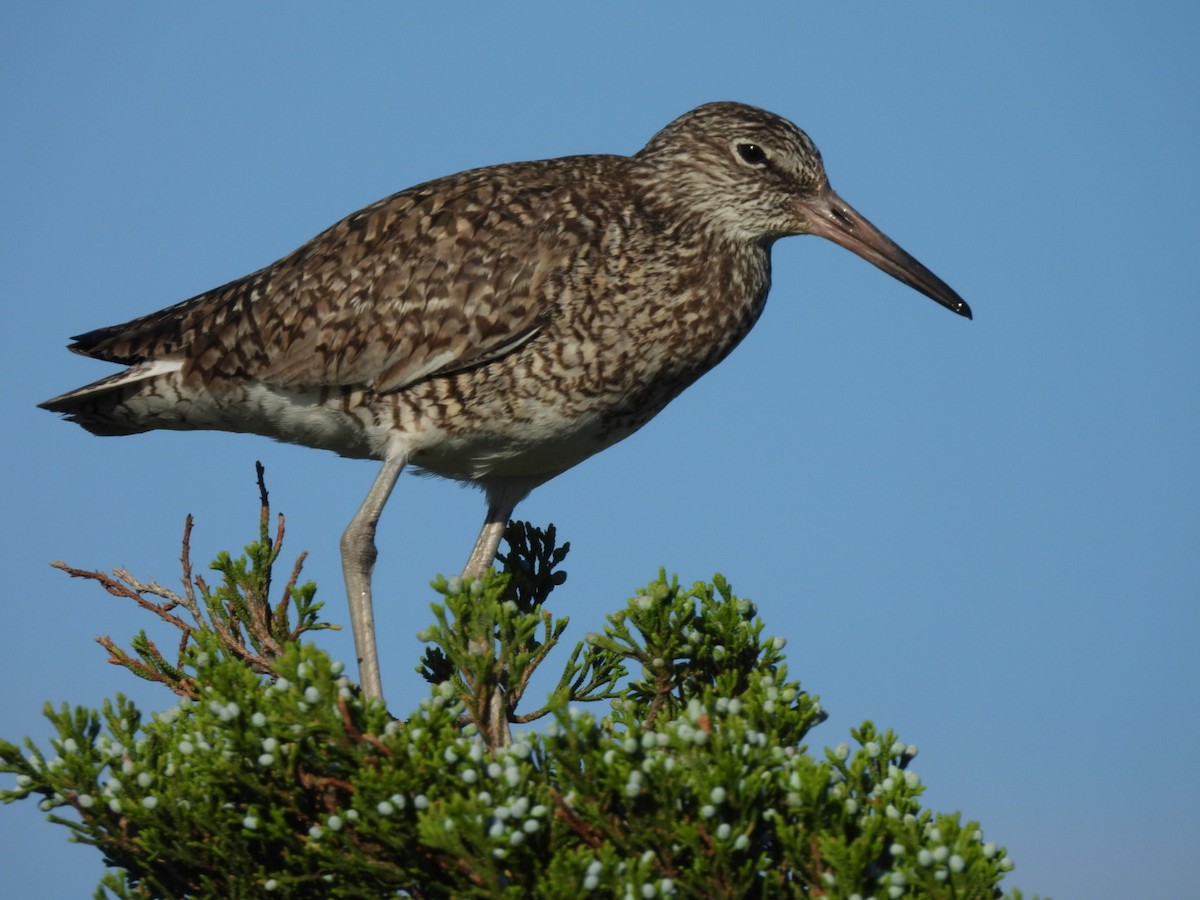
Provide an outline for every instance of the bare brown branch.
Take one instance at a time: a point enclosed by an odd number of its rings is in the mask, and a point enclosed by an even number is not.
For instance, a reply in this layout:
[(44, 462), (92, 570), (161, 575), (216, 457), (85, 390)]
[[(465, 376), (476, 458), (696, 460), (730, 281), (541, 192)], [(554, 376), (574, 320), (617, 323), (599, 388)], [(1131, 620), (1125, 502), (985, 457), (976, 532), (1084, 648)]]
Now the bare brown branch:
[[(115, 569), (112, 575), (100, 571), (79, 569), (58, 560), (50, 565), (74, 577), (97, 581), (110, 595), (131, 599), (140, 606), (187, 634), (195, 629), (170, 611), (182, 602), (178, 595), (154, 582), (147, 584), (134, 579), (129, 573), (122, 569)], [(165, 602), (157, 603), (146, 598), (145, 594), (164, 598)]]

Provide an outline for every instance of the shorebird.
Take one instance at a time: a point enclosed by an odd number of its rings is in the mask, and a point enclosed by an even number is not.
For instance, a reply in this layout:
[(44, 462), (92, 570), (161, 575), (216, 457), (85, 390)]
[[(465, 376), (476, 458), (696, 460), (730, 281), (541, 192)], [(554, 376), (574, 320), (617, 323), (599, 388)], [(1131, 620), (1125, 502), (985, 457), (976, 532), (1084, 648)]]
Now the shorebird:
[(771, 245), (785, 235), (815, 234), (836, 242), (959, 315), (970, 318), (970, 308), (955, 292), (839, 197), (830, 187), (818, 150), (804, 132), (781, 117), (745, 104), (721, 102), (702, 105), (668, 124), (634, 155), (590, 155), (490, 166), (419, 184), (355, 212), (284, 258), (247, 276), (155, 313), (74, 337), (70, 350), (128, 368), (41, 404), (98, 435), (123, 435), (158, 429), (244, 431), (384, 464), (342, 537), (341, 555), (362, 686), (367, 696), (382, 697), (371, 601), (376, 524), (398, 477), (405, 466), (479, 486), (486, 495), (488, 514), (462, 575), (473, 579), (491, 566), (510, 514), (532, 489), (636, 431), (736, 346), (760, 317), (769, 289)]

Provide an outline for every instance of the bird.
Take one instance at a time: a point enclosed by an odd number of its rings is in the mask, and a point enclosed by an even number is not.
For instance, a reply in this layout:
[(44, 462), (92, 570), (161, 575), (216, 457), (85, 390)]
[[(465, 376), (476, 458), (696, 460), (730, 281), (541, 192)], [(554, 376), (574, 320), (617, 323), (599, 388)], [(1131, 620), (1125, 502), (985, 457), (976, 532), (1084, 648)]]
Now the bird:
[(533, 489), (635, 432), (735, 348), (762, 314), (771, 282), (771, 246), (781, 237), (808, 234), (830, 239), (961, 317), (973, 316), (964, 299), (833, 192), (816, 146), (805, 132), (783, 117), (745, 103), (712, 101), (671, 121), (633, 155), (581, 155), (477, 168), (413, 186), (353, 213), (267, 267), (157, 312), (73, 337), (69, 350), (126, 368), (40, 404), (99, 436), (129, 435), (157, 429), (242, 431), (383, 464), (341, 538), (340, 551), (362, 691), (382, 699), (371, 592), (377, 522), (402, 470), (407, 468), (480, 487), (486, 498), (486, 518), (462, 574), (476, 579), (491, 567), (513, 508)]

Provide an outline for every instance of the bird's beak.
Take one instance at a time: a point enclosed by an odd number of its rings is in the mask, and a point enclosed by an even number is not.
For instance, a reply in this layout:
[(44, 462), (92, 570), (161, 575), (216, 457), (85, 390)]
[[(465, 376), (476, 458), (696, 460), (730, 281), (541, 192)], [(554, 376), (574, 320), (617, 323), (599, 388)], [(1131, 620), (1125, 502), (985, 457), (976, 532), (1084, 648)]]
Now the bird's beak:
[(869, 221), (843, 200), (828, 186), (815, 197), (801, 202), (808, 225), (804, 232), (821, 236), (855, 253), (890, 275), (956, 313), (969, 319), (973, 317), (968, 304), (949, 286), (884, 234)]

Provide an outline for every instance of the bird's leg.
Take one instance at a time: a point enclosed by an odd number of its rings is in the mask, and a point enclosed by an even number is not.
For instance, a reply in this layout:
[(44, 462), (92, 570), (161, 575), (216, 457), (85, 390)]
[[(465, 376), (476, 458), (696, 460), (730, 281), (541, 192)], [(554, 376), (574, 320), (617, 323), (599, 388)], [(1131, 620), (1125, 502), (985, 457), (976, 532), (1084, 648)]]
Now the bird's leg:
[[(486, 519), (462, 574), (463, 580), (473, 580), (481, 577), (492, 565), (509, 519), (522, 494), (515, 496), (503, 495), (498, 496), (490, 495)], [(481, 687), (490, 691), (490, 696), (486, 698), (487, 721), (482, 723), (491, 747), (509, 746), (512, 742), (505, 695), (498, 684), (489, 684)], [(493, 641), (493, 635), (472, 635), (470, 642), (471, 652), (483, 654)]]
[(492, 565), (495, 560), (499, 544), (503, 537), (509, 519), (515, 507), (515, 502), (509, 502), (498, 506), (490, 503), (487, 517), (462, 573), (463, 580), (473, 580), (481, 577)]
[(371, 591), (371, 578), (378, 551), (374, 539), (380, 514), (405, 464), (404, 458), (393, 458), (385, 461), (361, 506), (343, 533), (340, 544), (343, 569), (359, 671), (359, 678), (365, 697), (383, 699), (374, 625)]

